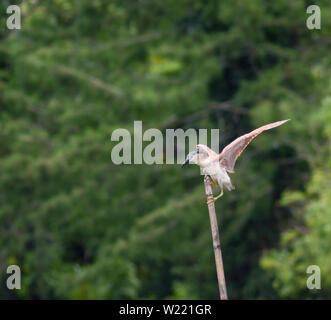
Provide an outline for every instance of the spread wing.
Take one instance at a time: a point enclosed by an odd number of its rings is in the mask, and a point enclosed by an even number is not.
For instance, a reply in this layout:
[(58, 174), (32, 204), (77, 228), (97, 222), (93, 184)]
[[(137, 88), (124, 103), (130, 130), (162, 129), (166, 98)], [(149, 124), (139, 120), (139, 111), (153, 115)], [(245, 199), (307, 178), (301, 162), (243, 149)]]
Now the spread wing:
[(279, 121), (265, 125), (256, 129), (251, 132), (241, 136), (228, 145), (224, 148), (219, 156), (220, 162), (226, 169), (230, 173), (234, 173), (234, 166), (237, 159), (250, 142), (257, 136), (264, 131), (268, 130), (281, 125), (291, 119)]

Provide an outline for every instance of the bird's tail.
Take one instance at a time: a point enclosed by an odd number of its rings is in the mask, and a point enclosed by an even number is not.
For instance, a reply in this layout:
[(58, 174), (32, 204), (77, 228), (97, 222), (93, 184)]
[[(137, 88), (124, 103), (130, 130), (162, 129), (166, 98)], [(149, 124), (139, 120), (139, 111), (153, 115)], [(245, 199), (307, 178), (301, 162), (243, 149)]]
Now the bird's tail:
[(231, 183), (229, 183), (225, 185), (228, 191), (231, 191), (235, 189), (234, 185), (230, 182)]

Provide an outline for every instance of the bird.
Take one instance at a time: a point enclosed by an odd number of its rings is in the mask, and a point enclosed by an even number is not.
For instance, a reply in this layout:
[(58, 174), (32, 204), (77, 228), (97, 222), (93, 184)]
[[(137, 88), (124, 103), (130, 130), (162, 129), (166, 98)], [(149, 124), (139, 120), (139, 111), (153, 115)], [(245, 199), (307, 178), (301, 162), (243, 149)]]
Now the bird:
[(234, 167), (237, 159), (243, 151), (253, 139), (263, 132), (279, 126), (290, 120), (288, 119), (267, 124), (239, 137), (225, 147), (219, 155), (207, 146), (202, 144), (195, 145), (197, 149), (187, 154), (185, 161), (182, 163), (181, 167), (183, 167), (189, 163), (192, 164), (197, 164), (200, 168), (202, 173), (206, 176), (210, 176), (213, 187), (219, 185), (221, 192), (217, 197), (212, 197), (208, 199), (207, 203), (214, 202), (218, 199), (223, 196), (223, 187), (225, 186), (228, 191), (231, 191), (235, 189), (228, 174), (229, 173), (234, 173)]

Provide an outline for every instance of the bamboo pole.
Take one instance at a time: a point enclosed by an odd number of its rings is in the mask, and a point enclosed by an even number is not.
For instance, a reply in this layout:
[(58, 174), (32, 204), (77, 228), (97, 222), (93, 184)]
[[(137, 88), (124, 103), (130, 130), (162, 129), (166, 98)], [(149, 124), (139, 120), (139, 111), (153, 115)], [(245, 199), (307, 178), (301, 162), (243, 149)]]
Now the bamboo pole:
[[(212, 236), (213, 244), (215, 259), (216, 267), (220, 297), (221, 300), (228, 300), (226, 285), (224, 273), (223, 263), (222, 256), (220, 241), (218, 226), (215, 208), (214, 202), (210, 201), (208, 205), (209, 214)], [(209, 177), (205, 175), (204, 181), (205, 189), (207, 200), (214, 196), (213, 195)]]

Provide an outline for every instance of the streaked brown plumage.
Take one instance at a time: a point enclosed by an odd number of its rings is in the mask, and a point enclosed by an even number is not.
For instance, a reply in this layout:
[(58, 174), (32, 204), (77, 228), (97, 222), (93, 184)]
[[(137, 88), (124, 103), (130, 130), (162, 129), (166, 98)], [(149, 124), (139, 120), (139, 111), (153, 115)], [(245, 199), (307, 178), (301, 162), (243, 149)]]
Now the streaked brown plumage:
[(189, 163), (193, 163), (199, 165), (203, 174), (211, 177), (213, 181), (219, 185), (221, 189), (220, 195), (212, 199), (214, 201), (223, 195), (223, 185), (230, 191), (234, 189), (229, 176), (228, 173), (234, 173), (234, 167), (237, 159), (243, 151), (254, 138), (264, 131), (277, 127), (288, 121), (290, 119), (279, 121), (262, 126), (246, 134), (239, 137), (224, 148), (220, 154), (218, 154), (205, 145), (200, 144), (196, 146), (196, 151), (190, 152), (187, 156), (185, 162), (181, 165), (183, 166)]

